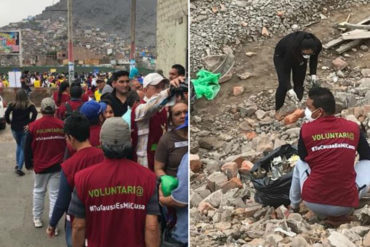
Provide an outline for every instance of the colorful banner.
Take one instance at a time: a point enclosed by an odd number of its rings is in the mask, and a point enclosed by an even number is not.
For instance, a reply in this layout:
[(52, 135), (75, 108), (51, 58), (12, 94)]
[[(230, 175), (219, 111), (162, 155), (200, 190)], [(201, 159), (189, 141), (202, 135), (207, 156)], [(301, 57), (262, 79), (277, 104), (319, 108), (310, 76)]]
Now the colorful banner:
[(19, 32), (13, 32), (0, 32), (0, 54), (18, 54), (20, 49), (19, 43), (20, 45)]

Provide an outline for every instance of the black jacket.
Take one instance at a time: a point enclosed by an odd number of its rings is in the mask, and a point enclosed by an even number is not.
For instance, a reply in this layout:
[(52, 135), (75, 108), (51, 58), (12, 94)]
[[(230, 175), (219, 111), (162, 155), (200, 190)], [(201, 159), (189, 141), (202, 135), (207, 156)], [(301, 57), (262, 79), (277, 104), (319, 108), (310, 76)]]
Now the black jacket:
[(315, 36), (313, 34), (301, 31), (297, 31), (286, 36), (280, 40), (276, 46), (275, 51), (274, 57), (284, 64), (284, 68), (288, 71), (294, 66), (302, 64), (306, 60), (302, 56), (301, 42), (305, 37), (309, 37), (313, 39), (315, 43), (314, 53), (310, 58), (310, 75), (316, 74), (317, 65), (318, 61), (318, 56), (322, 49), (322, 45), (319, 39)]
[[(14, 104), (10, 103), (7, 108), (5, 114), (6, 123), (11, 124), (11, 129), (16, 131), (20, 131), (24, 130), (24, 127), (35, 120), (36, 120), (37, 115), (37, 111), (34, 105), (30, 105), (28, 108), (24, 109), (15, 109)], [(12, 119), (10, 119), (10, 113), (12, 113)]]

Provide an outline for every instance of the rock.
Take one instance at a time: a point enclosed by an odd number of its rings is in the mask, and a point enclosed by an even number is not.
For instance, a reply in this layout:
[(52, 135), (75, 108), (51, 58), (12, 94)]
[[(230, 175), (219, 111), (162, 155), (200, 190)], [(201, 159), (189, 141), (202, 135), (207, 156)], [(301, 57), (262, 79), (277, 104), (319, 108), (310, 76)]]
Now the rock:
[(223, 144), (218, 141), (216, 137), (208, 136), (210, 137), (206, 137), (200, 138), (198, 142), (200, 147), (209, 150), (216, 149), (222, 146)]
[(199, 155), (190, 154), (189, 156), (190, 164), (190, 169), (195, 173), (199, 172), (201, 170), (202, 162), (200, 160)]
[(334, 66), (334, 69), (338, 70), (342, 70), (348, 66), (348, 63), (341, 58), (342, 57), (338, 57), (332, 61), (332, 65)]
[(198, 208), (204, 202), (205, 202), (209, 203), (212, 207), (217, 208), (219, 207), (222, 199), (222, 192), (223, 191), (219, 190), (215, 192), (214, 192), (208, 196), (199, 204)]
[(255, 113), (256, 116), (258, 120), (261, 120), (265, 117), (266, 113), (265, 111), (258, 109)]
[(250, 72), (245, 72), (241, 74), (236, 75), (242, 80), (245, 80), (253, 76)]
[(368, 51), (369, 49), (367, 45), (361, 45), (360, 48), (360, 50), (364, 51)]
[(363, 241), (363, 243), (362, 243), (364, 247), (370, 247), (370, 232), (368, 232), (364, 238)]
[(240, 86), (236, 86), (234, 87), (233, 88), (233, 94), (234, 96), (238, 96), (242, 94), (244, 91), (244, 87)]
[(263, 27), (261, 32), (262, 36), (267, 36), (265, 37), (270, 36), (270, 34), (267, 28), (265, 27)]
[(207, 179), (208, 183), (208, 187), (211, 191), (215, 191), (221, 188), (222, 185), (226, 182), (227, 182), (227, 177), (224, 173), (220, 172), (213, 172)]
[(218, 222), (220, 223), (216, 223), (215, 226), (216, 229), (223, 231), (227, 229), (230, 229), (231, 227), (231, 223), (229, 222)]
[(256, 238), (252, 239), (252, 241), (248, 242), (248, 244), (246, 246), (256, 247), (265, 246), (265, 240), (260, 238)]
[(203, 199), (207, 197), (207, 196), (211, 194), (211, 191), (207, 189), (207, 185), (205, 184), (203, 184), (203, 185), (193, 191), (195, 192)]
[(289, 138), (294, 139), (298, 137), (300, 132), (300, 128), (298, 127), (294, 128), (288, 129), (284, 132), (289, 135)]
[(329, 241), (332, 246), (337, 247), (356, 247), (356, 245), (351, 242), (347, 237), (340, 233), (333, 231), (328, 238)]
[(246, 217), (251, 217), (258, 211), (262, 208), (262, 205), (257, 204), (255, 205), (247, 206), (245, 209), (244, 213)]
[(254, 52), (246, 52), (246, 56), (251, 57), (257, 54)]
[(293, 238), (291, 243), (291, 247), (307, 247), (310, 245), (307, 242), (302, 236), (299, 235)]
[(191, 119), (195, 121), (195, 123), (200, 123), (202, 120), (200, 116), (195, 116), (197, 115), (190, 117), (193, 118)]
[(222, 164), (221, 171), (223, 172), (227, 175), (228, 179), (230, 179), (237, 176), (238, 170), (238, 164), (235, 162), (228, 162), (223, 165)]
[(219, 163), (217, 161), (209, 159), (204, 159), (202, 160), (205, 165), (205, 168), (204, 168), (207, 173), (210, 174), (214, 172), (219, 170), (220, 168)]
[(197, 207), (203, 199), (198, 193), (192, 191), (191, 193), (190, 200), (190, 206), (193, 207)]
[(256, 137), (253, 141), (256, 141), (257, 145), (256, 146), (256, 151), (259, 152), (268, 152), (273, 150), (273, 144), (271, 136), (266, 134), (262, 134), (262, 135)]
[(288, 209), (283, 205), (282, 205), (278, 207), (275, 211), (278, 219), (284, 219), (286, 214), (288, 211)]
[(240, 168), (239, 169), (239, 173), (245, 175), (249, 174), (254, 165), (253, 163), (247, 160), (244, 160), (242, 163)]
[(362, 69), (361, 72), (361, 74), (365, 77), (370, 77), (370, 69)]
[(198, 211), (202, 213), (206, 213), (210, 210), (214, 210), (215, 209), (210, 203), (203, 201), (199, 203), (198, 207)]
[(356, 117), (353, 115), (348, 115), (344, 117), (346, 118), (345, 119), (352, 121), (356, 123), (360, 126), (361, 125), (360, 121), (358, 121)]
[(265, 242), (267, 246), (278, 246), (278, 243), (282, 241), (283, 239), (283, 237), (278, 234), (270, 234), (266, 236), (265, 239), (266, 242)]
[(233, 207), (223, 207), (221, 215), (221, 221), (225, 222), (230, 221), (231, 221), (231, 219), (233, 211)]
[(222, 192), (225, 193), (230, 190), (236, 188), (243, 188), (243, 187), (242, 183), (239, 178), (235, 177), (234, 177), (228, 181), (221, 186)]

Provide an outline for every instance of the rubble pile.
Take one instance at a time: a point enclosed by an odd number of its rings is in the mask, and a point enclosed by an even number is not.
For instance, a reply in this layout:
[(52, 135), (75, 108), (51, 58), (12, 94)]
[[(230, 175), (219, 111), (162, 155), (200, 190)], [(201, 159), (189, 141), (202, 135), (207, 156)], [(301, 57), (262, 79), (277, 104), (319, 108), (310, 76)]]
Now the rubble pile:
[(370, 0), (358, 0), (346, 1), (342, 0), (326, 1), (316, 1), (312, 0), (306, 1), (292, 0), (282, 1), (248, 0), (233, 0), (229, 1), (223, 0), (195, 0), (190, 2), (191, 18), (190, 25), (191, 39), (190, 44), (191, 48), (191, 71), (194, 75), (203, 66), (201, 58), (208, 55), (223, 54), (222, 50), (226, 45), (233, 47), (241, 43), (250, 42), (266, 38), (277, 33), (282, 34), (297, 30), (326, 18), (334, 10), (340, 8), (344, 8), (358, 4), (365, 4), (370, 3)]
[[(307, 209), (301, 206), (300, 213), (287, 214), (287, 207), (281, 206), (275, 209), (269, 206), (265, 207), (255, 201), (254, 196), (256, 192), (252, 182), (253, 176), (268, 176), (272, 179), (276, 179), (272, 171), (257, 171), (256, 175), (251, 172), (254, 163), (271, 151), (285, 144), (297, 145), (301, 125), (306, 120), (300, 119), (295, 123), (287, 125), (274, 119), (274, 90), (267, 90), (243, 99), (240, 95), (230, 97), (239, 97), (241, 103), (223, 106), (222, 112), (214, 116), (207, 113), (206, 109), (197, 109), (192, 117), (191, 134), (191, 155), (190, 159), (191, 173), (191, 226), (190, 230), (193, 244), (197, 242), (197, 246), (325, 246), (370, 246), (370, 209), (367, 205), (355, 211), (355, 220), (336, 229), (327, 226), (323, 220), (316, 217), (306, 217)], [(341, 71), (334, 67), (326, 69), (328, 76), (321, 79), (320, 83), (324, 86), (329, 87), (336, 97), (338, 115), (358, 123), (370, 138), (370, 69), (350, 68), (346, 65)], [(296, 109), (287, 101), (287, 108)], [(303, 108), (307, 95), (302, 101), (301, 109)], [(336, 81), (332, 80), (334, 76), (338, 77)]]

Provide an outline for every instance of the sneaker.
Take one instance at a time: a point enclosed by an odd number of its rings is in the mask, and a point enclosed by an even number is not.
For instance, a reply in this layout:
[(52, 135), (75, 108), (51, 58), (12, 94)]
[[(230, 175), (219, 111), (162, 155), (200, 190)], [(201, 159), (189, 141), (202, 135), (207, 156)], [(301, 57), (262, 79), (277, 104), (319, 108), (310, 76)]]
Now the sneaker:
[(26, 174), (21, 170), (17, 169), (16, 172), (19, 176), (23, 176)]
[(33, 220), (35, 228), (41, 228), (43, 225), (42, 221), (40, 221), (42, 220), (38, 218), (34, 218), (34, 220)]

